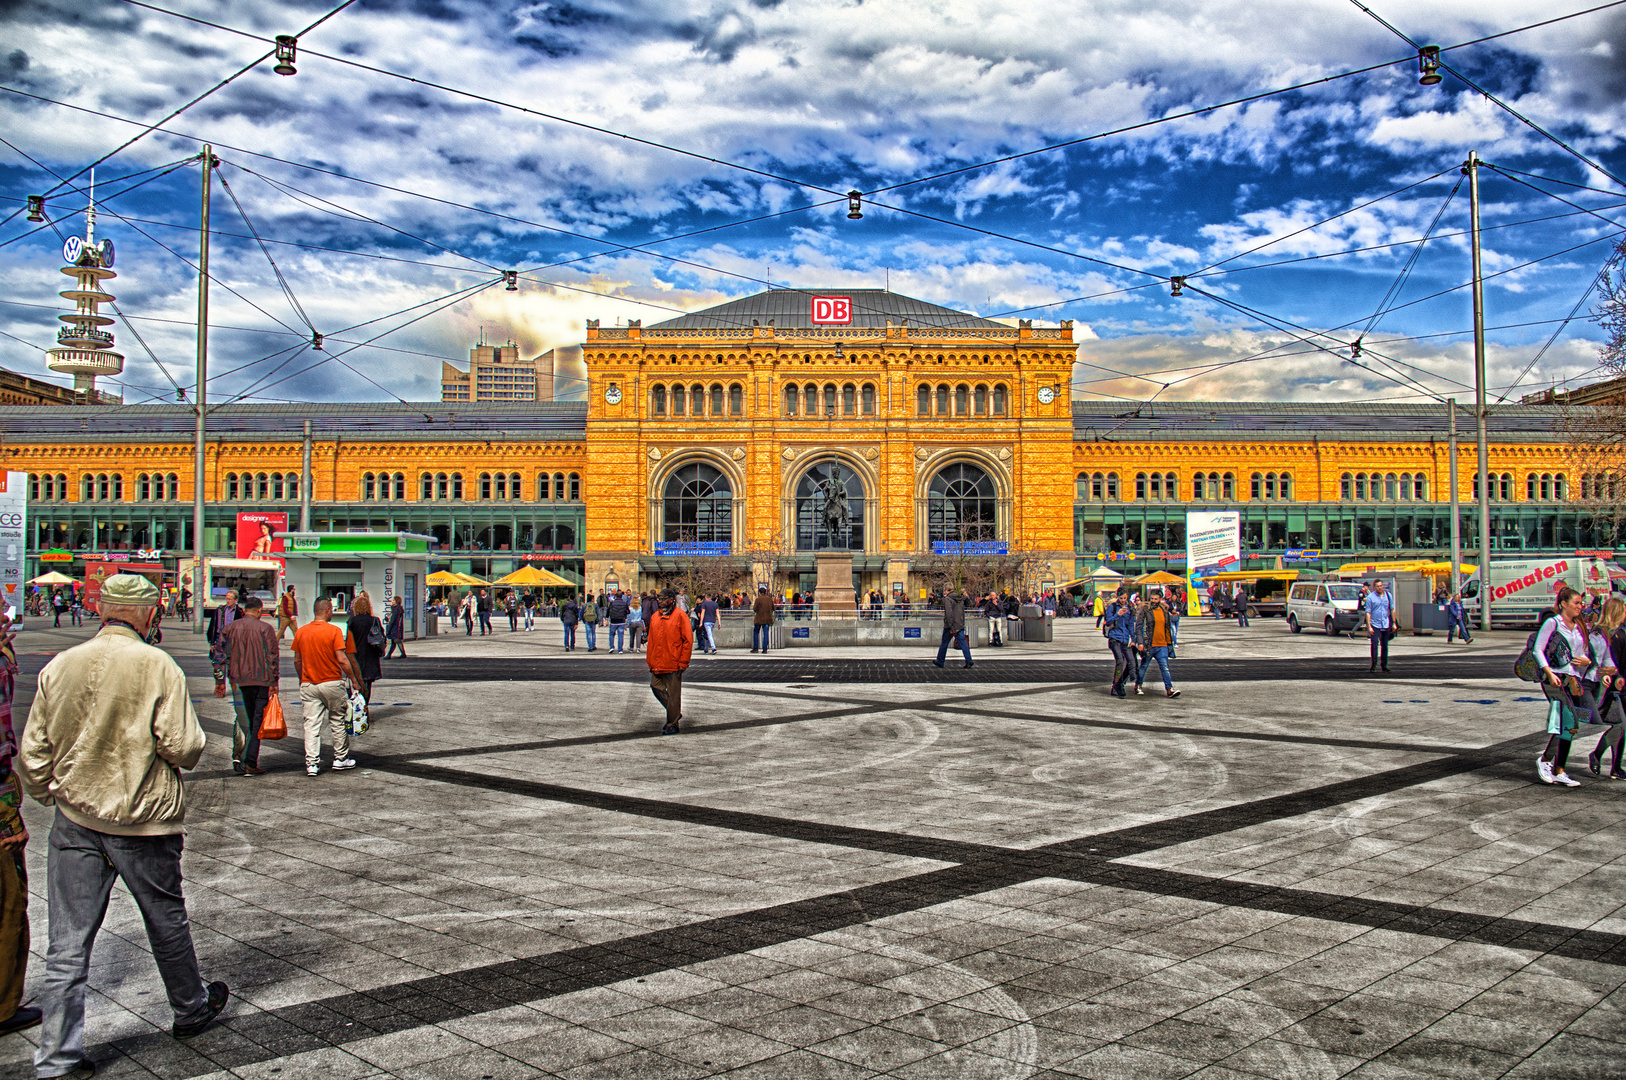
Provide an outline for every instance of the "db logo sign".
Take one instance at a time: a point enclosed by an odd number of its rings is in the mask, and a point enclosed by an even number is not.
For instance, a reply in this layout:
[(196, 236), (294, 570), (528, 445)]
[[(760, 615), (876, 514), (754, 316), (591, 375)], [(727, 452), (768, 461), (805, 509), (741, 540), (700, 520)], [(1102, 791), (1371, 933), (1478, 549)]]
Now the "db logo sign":
[(811, 302), (811, 321), (816, 324), (850, 324), (852, 320), (851, 301), (849, 297), (812, 297)]

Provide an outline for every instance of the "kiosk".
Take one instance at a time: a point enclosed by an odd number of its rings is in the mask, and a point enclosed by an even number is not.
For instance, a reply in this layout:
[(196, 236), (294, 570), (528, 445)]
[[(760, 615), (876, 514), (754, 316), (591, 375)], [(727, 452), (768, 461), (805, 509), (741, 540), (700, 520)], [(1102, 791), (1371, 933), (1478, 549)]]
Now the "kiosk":
[(404, 636), (411, 641), (427, 634), (424, 611), (424, 590), (433, 536), (401, 532), (327, 533), (289, 531), (274, 534), (285, 541), (285, 551), (278, 553), (285, 561), (285, 582), (295, 586), (301, 622), (309, 618), (315, 599), (328, 597), (334, 604), (333, 623), (344, 629), (355, 594), (365, 590), (373, 602), (374, 612), (387, 626), (389, 609), (395, 596), (401, 596), (405, 611)]

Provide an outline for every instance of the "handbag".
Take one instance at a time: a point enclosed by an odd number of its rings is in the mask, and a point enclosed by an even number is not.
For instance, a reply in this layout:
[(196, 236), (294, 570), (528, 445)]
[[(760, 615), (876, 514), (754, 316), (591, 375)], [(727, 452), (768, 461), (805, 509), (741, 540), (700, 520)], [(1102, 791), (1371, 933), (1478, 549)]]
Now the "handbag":
[(348, 707), (346, 719), (346, 728), (353, 737), (365, 734), (369, 728), (368, 705), (360, 690), (346, 683), (348, 694)]
[(259, 737), (261, 741), (285, 738), (288, 734), (285, 717), (279, 695), (273, 694), (269, 698), (263, 711)]
[(384, 648), (387, 644), (382, 624), (374, 617), (366, 634), (366, 641), (369, 646), (376, 649)]

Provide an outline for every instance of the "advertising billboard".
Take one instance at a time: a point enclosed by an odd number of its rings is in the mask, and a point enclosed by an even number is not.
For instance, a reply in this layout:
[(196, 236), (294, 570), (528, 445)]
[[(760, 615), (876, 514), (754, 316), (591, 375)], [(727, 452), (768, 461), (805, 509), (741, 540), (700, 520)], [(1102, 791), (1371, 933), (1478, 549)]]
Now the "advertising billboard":
[(239, 512), (237, 516), (235, 554), (237, 559), (250, 559), (282, 561), (281, 555), (285, 550), (285, 540), (272, 534), (286, 531), (288, 527), (288, 514), (284, 512)]
[(1200, 614), (1201, 580), (1208, 573), (1239, 568), (1241, 557), (1240, 532), (1240, 515), (1237, 511), (1192, 512), (1186, 514), (1188, 614)]
[(9, 471), (0, 473), (0, 590), (3, 594), (5, 606), (21, 608), (23, 595), (28, 473)]

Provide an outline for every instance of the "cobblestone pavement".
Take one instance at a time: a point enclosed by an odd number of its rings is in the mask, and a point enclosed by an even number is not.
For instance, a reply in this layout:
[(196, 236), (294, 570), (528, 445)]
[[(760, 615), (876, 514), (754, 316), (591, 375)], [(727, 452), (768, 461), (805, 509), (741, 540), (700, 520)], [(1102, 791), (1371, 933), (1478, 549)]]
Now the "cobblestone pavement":
[[(355, 772), (306, 778), (296, 739), (267, 745), (258, 779), (229, 774), (229, 704), (214, 700), (198, 643), (174, 630), (166, 643), (187, 668), (211, 744), (189, 781), (188, 900), (205, 977), (229, 981), (235, 998), (220, 1026), (178, 1043), (134, 904), (117, 889), (92, 968), (88, 1036), (102, 1077), (397, 1078), (826, 1078), (1621, 1076), (1626, 1058), (1626, 880), (1619, 857), (1626, 784), (1592, 779), (1584, 762), (1599, 729), (1576, 742), (1574, 791), (1534, 782), (1545, 705), (1509, 672), (1521, 635), (1396, 639), (1392, 675), (1368, 676), (1365, 642), (1187, 619), (1176, 667), (1183, 697), (1109, 698), (1102, 641), (1087, 618), (1059, 625), (1055, 644), (980, 653), (974, 670), (931, 668), (927, 651), (698, 656), (685, 689), (685, 734), (665, 739), (639, 658), (558, 653), (556, 632), (414, 642), (412, 659), (388, 663)], [(45, 808), (28, 806), (34, 948), (45, 941)], [(26, 629), (20, 701), (48, 656), (87, 632)], [(32, 1076), (27, 1032), (0, 1040), (0, 1078)]]

